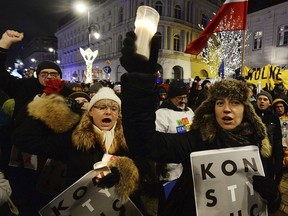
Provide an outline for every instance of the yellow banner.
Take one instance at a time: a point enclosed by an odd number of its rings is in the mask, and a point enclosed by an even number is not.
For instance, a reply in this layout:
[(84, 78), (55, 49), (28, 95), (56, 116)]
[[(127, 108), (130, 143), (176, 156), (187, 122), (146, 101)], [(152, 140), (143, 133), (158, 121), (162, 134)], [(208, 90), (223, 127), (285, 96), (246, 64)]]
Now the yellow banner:
[(255, 84), (257, 87), (258, 82), (262, 83), (260, 84), (262, 89), (266, 87), (270, 90), (274, 90), (274, 85), (279, 83), (283, 83), (286, 89), (288, 89), (288, 70), (284, 70), (276, 66), (274, 66), (269, 64), (257, 70), (254, 70), (246, 66), (244, 66), (244, 71), (243, 75), (245, 79), (247, 82)]

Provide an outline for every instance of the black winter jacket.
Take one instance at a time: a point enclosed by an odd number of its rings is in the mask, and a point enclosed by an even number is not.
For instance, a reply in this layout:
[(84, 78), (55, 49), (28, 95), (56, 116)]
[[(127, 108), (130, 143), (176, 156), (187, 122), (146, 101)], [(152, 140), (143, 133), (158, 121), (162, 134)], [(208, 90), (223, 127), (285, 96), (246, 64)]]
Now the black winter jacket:
[(274, 115), (270, 108), (264, 111), (259, 110), (261, 109), (255, 108), (257, 115), (261, 118), (267, 129), (267, 131), (270, 143), (272, 147), (272, 155), (271, 157), (267, 159), (263, 159), (263, 164), (265, 171), (266, 175), (273, 179), (275, 179), (278, 184), (280, 184), (280, 181), (283, 173), (282, 169), (284, 156), (282, 142), (282, 137), (280, 121), (278, 117)]
[(34, 97), (38, 94), (42, 94), (43, 92), (44, 86), (42, 86), (37, 78), (23, 79), (16, 78), (6, 71), (6, 67), (5, 64), (8, 50), (6, 49), (0, 48), (0, 87), (6, 94), (15, 99), (15, 105), (14, 112), (13, 116), (16, 117), (20, 110), (25, 108), (29, 102), (33, 100)]

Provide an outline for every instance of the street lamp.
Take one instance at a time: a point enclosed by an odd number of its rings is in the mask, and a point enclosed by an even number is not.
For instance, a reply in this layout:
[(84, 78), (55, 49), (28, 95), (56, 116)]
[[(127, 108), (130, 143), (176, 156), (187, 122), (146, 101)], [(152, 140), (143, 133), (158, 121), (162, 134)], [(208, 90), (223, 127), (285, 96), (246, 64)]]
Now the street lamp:
[(31, 62), (33, 62), (34, 66), (35, 67), (36, 67), (37, 61), (35, 58), (31, 58)]
[(56, 57), (56, 52), (54, 48), (50, 47), (49, 49), (48, 47), (49, 52), (53, 53), (53, 61), (55, 61)]
[[(100, 36), (100, 34), (94, 29), (98, 26), (96, 24), (90, 23), (90, 12), (88, 9), (87, 5), (86, 5), (82, 3), (78, 3), (74, 4), (74, 6), (75, 9), (80, 12), (84, 12), (87, 11), (87, 15), (88, 33), (88, 48), (85, 50), (80, 47), (80, 52), (86, 64), (86, 78), (85, 83), (91, 83), (93, 82), (92, 75), (92, 70), (93, 62), (97, 56), (98, 54), (98, 50), (92, 51), (90, 47), (90, 36), (92, 31), (94, 31), (98, 34), (96, 34), (96, 38), (97, 40)], [(99, 25), (98, 28), (99, 30)]]
[(74, 9), (79, 12), (82, 13), (87, 12), (87, 19), (88, 37), (88, 48), (90, 47), (91, 39), (91, 33), (93, 33), (93, 36), (97, 39), (99, 39), (101, 35), (100, 34), (98, 31), (99, 31), (100, 27), (97, 23), (94, 23), (90, 21), (90, 12), (87, 5), (85, 3), (81, 2), (78, 2), (74, 4)]

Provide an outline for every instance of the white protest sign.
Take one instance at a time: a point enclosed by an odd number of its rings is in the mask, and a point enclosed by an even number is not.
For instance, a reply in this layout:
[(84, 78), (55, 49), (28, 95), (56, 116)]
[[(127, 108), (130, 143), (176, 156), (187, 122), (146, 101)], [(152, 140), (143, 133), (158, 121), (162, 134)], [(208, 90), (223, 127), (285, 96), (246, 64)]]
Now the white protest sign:
[(193, 181), (194, 185), (196, 210), (198, 216), (217, 216), (221, 215), (236, 216), (254, 216), (268, 216), (266, 204), (263, 201), (258, 193), (253, 190), (252, 179), (253, 175), (264, 175), (264, 172), (261, 160), (259, 154), (259, 149), (255, 146), (246, 146), (244, 147), (239, 147), (204, 151), (194, 152), (190, 154), (191, 160)]
[(98, 187), (96, 181), (97, 176), (104, 174), (98, 170), (92, 170), (86, 174), (63, 192), (44, 207), (39, 211), (40, 215), (45, 216), (101, 216), (117, 216), (121, 215), (126, 216), (143, 216), (141, 213), (131, 200), (129, 199), (127, 203), (123, 204), (119, 201), (114, 191), (114, 187), (107, 189), (103, 189)]

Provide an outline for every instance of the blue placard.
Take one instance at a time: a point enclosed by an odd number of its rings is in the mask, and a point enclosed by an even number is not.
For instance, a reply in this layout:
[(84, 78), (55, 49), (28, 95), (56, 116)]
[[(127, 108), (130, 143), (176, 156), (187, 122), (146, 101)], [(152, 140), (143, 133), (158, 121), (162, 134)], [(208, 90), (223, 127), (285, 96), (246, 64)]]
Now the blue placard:
[(103, 66), (103, 71), (106, 73), (111, 73), (112, 70), (110, 66), (105, 66), (104, 68)]

